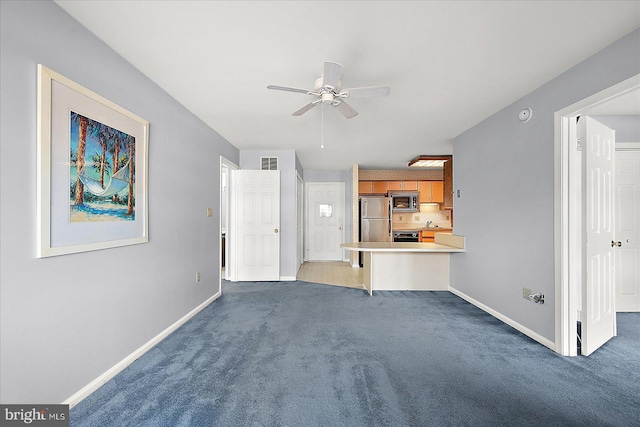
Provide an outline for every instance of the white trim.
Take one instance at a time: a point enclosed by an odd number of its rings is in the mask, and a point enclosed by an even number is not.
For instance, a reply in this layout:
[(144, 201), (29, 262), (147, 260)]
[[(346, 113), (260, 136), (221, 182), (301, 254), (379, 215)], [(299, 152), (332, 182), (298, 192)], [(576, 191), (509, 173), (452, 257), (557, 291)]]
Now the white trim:
[(67, 405), (72, 408), (122, 371), (173, 332), (214, 301), (221, 296), (221, 292), (218, 292), (212, 296), (157, 335), (130, 354), (77, 392), (61, 403)]
[[(222, 169), (223, 165), (229, 169), (229, 173), (227, 177), (227, 212), (226, 210), (227, 226), (225, 244), (226, 244), (225, 259), (225, 268), (226, 280), (231, 274), (230, 264), (233, 261), (230, 256), (231, 251), (228, 242), (234, 237), (231, 235), (231, 227), (229, 223), (231, 219), (229, 213), (230, 213), (231, 199), (230, 184), (231, 186), (231, 170), (238, 170), (239, 166), (221, 155), (220, 158), (219, 172), (220, 180), (222, 179)], [(222, 254), (222, 238), (221, 234), (222, 224), (222, 195), (221, 186), (218, 187), (219, 197), (219, 226), (218, 230), (220, 235), (219, 240), (219, 254)], [(221, 292), (222, 270), (221, 262), (219, 262), (219, 292)]]
[(297, 276), (280, 276), (279, 279), (279, 281), (293, 281), (297, 280), (296, 277)]
[(555, 350), (555, 343), (514, 320), (500, 313), (480, 302), (458, 290), (449, 286), (449, 291), (486, 312), (536, 341), (552, 350)]
[[(304, 204), (305, 191), (304, 186), (304, 180), (296, 168), (296, 242), (296, 249), (295, 253), (296, 259), (296, 275), (304, 261), (304, 234), (305, 230), (304, 221), (304, 217), (305, 213)], [(302, 193), (300, 199), (298, 196), (299, 185)], [(300, 227), (302, 233), (298, 233)]]
[(615, 146), (615, 150), (618, 151), (635, 151), (640, 150), (640, 142), (616, 142)]
[(577, 355), (577, 344), (571, 331), (576, 329), (577, 310), (571, 296), (570, 277), (572, 265), (569, 255), (570, 239), (569, 241), (570, 223), (569, 210), (570, 200), (569, 181), (570, 173), (569, 162), (570, 158), (569, 153), (570, 140), (569, 133), (569, 119), (574, 118), (587, 109), (611, 100), (627, 92), (640, 88), (640, 73), (630, 78), (564, 108), (554, 113), (554, 249), (555, 271), (555, 329), (556, 351), (563, 355)]

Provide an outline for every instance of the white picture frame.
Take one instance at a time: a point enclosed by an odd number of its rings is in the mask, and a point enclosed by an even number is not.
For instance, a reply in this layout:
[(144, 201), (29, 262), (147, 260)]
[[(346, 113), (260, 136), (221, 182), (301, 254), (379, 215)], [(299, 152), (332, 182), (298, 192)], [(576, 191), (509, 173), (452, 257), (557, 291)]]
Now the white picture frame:
[[(37, 258), (111, 248), (148, 242), (148, 146), (149, 122), (103, 97), (59, 74), (43, 65), (38, 63), (37, 146)], [(85, 153), (90, 137), (106, 146), (104, 135), (110, 135), (113, 154)], [(89, 175), (102, 168), (100, 180), (95, 186)], [(74, 117), (82, 124), (76, 125), (75, 138), (77, 149), (75, 160), (73, 151)], [(91, 202), (84, 202), (85, 192), (93, 190)], [(90, 122), (91, 136), (88, 135), (86, 122)], [(80, 199), (74, 192), (74, 186), (79, 188)], [(107, 205), (109, 209), (95, 209)]]

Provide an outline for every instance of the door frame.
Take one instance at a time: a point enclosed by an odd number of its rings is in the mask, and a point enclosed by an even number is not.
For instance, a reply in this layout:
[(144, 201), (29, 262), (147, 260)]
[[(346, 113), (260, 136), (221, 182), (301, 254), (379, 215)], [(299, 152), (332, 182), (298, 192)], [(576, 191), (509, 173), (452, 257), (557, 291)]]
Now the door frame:
[(575, 118), (590, 108), (612, 100), (632, 90), (640, 88), (640, 73), (630, 78), (555, 112), (554, 117), (554, 233), (555, 289), (555, 351), (566, 356), (577, 356), (577, 321), (579, 304), (576, 299), (577, 286), (581, 286), (580, 280), (575, 280), (581, 267), (581, 256), (575, 253), (571, 246), (575, 226), (574, 219), (582, 220), (568, 214), (576, 201), (572, 196), (571, 185), (576, 167), (572, 167), (570, 146), (575, 134)]
[[(309, 235), (309, 203), (308, 199), (309, 189), (309, 185), (318, 184), (333, 184), (341, 186), (343, 199), (343, 203), (342, 216), (343, 220), (341, 241), (345, 243), (345, 223), (346, 203), (345, 199), (346, 189), (345, 183), (341, 181), (330, 181), (324, 182), (322, 181), (304, 182), (304, 199), (305, 203), (304, 216), (304, 254), (303, 261), (308, 261)], [(341, 261), (344, 261), (345, 257), (345, 251), (343, 248), (342, 252)]]
[[(223, 201), (222, 182), (223, 176), (222, 172), (224, 167), (229, 168), (229, 173), (227, 177), (227, 185), (226, 198), (227, 196), (226, 210), (227, 226), (225, 242), (225, 280), (228, 279), (231, 268), (231, 263), (235, 261), (231, 255), (230, 257), (230, 240), (234, 239), (231, 233), (232, 228), (229, 224), (231, 219), (229, 214), (231, 201), (231, 193), (230, 189), (231, 179), (231, 170), (238, 170), (239, 166), (230, 160), (221, 155), (220, 157), (219, 174), (219, 248), (219, 256), (222, 252), (222, 207)], [(219, 292), (222, 291), (221, 285), (222, 279), (222, 270), (221, 259), (218, 263), (219, 271)]]
[[(623, 152), (628, 153), (632, 152), (636, 153), (640, 153), (640, 142), (621, 142), (616, 144), (616, 162), (618, 159), (619, 153)], [(618, 276), (619, 271), (616, 271), (616, 302), (618, 299), (617, 293), (618, 289), (617, 285), (619, 284), (618, 280)], [(616, 200), (616, 216), (620, 212), (618, 204), (618, 200)], [(620, 267), (617, 260), (620, 258), (616, 258), (616, 268)], [(616, 240), (620, 240), (619, 236), (616, 236)], [(616, 310), (620, 309), (616, 306)]]
[(303, 178), (296, 169), (296, 275), (304, 260), (304, 220), (305, 212), (304, 205), (305, 191)]

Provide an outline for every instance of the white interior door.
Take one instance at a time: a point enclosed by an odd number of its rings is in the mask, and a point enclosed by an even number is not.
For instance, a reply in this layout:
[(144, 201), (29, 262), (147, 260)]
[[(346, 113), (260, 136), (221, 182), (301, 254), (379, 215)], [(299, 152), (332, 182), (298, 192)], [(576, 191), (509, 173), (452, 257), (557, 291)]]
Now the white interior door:
[(632, 151), (616, 151), (615, 181), (616, 193), (616, 241), (621, 244), (616, 253), (616, 311), (640, 311), (640, 171), (640, 149)]
[(307, 205), (307, 259), (311, 261), (343, 260), (343, 250), (339, 245), (344, 242), (344, 183), (306, 183)]
[(614, 226), (614, 179), (615, 132), (590, 117), (582, 116), (578, 124), (578, 133), (582, 146), (583, 163), (582, 174), (582, 186), (583, 190), (582, 209), (584, 237), (582, 274), (583, 279), (582, 304), (582, 354), (589, 355), (616, 334), (615, 311), (615, 275)]
[(236, 254), (234, 266), (236, 269), (235, 280), (244, 281), (279, 281), (280, 246), (280, 171), (244, 170), (232, 170), (233, 184), (232, 190), (233, 195), (232, 212), (233, 222), (236, 228)]

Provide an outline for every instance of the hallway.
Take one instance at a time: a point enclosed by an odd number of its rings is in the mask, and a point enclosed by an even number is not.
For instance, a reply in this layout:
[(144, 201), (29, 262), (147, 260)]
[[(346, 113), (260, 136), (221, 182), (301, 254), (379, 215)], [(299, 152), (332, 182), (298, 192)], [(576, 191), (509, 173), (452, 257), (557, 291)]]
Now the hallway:
[(352, 288), (364, 289), (363, 284), (363, 268), (352, 268), (349, 262), (304, 262), (300, 268), (297, 275), (297, 280)]

